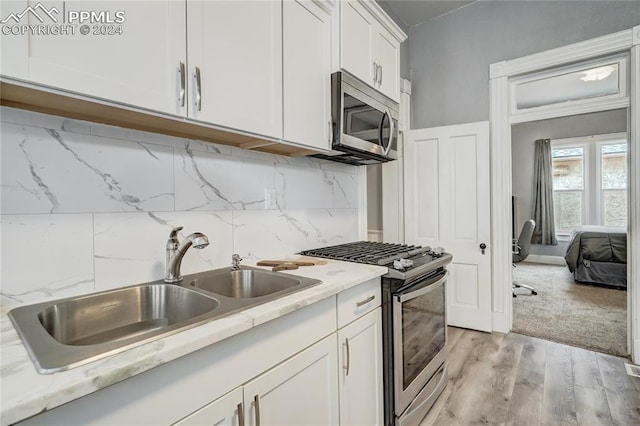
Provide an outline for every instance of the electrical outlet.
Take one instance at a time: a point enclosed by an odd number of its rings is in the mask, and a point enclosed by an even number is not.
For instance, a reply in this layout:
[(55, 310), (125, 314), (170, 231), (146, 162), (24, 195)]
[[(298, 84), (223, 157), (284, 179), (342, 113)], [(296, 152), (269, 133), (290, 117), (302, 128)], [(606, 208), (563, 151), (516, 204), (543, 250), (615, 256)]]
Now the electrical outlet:
[(276, 192), (274, 188), (265, 188), (264, 193), (265, 205), (265, 209), (275, 209), (277, 208), (276, 203)]

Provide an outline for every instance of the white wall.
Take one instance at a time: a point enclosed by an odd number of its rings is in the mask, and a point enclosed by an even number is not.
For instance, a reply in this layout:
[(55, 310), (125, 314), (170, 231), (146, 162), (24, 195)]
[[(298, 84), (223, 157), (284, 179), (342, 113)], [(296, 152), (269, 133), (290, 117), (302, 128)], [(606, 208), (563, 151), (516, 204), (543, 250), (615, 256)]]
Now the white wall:
[[(1, 112), (0, 277), (0, 291), (3, 306), (108, 289), (163, 278), (166, 240), (173, 226), (184, 226), (180, 238), (197, 231), (207, 234), (211, 245), (200, 251), (192, 249), (185, 256), (182, 272), (186, 274), (229, 265), (232, 253), (239, 253), (244, 259), (278, 258), (305, 249), (358, 240), (359, 225), (358, 195), (361, 182), (355, 167), (311, 158), (291, 158), (248, 151), (204, 142), (164, 136), (2, 107)], [(277, 205), (268, 211), (264, 207), (264, 188), (275, 188)]]

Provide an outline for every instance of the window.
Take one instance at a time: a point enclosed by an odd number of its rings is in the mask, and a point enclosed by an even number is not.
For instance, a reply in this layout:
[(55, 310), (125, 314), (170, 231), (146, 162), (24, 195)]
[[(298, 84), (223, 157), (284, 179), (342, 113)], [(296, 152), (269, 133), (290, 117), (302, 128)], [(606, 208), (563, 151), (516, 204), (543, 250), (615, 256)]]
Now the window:
[(554, 199), (554, 209), (556, 232), (559, 236), (568, 235), (574, 227), (585, 224), (627, 226), (627, 143), (625, 134), (614, 135), (603, 135), (552, 141), (552, 156)]

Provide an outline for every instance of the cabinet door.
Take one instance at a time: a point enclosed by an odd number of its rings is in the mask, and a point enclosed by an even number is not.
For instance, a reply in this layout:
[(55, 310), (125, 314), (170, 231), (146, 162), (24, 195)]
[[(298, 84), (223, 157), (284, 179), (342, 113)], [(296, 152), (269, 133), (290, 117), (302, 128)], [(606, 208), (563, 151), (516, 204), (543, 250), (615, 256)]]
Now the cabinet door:
[(249, 425), (290, 425), (294, 426), (313, 425), (337, 425), (339, 418), (338, 410), (337, 355), (337, 342), (335, 333), (250, 382), (244, 388), (246, 417)]
[(373, 311), (338, 331), (339, 344), (340, 386), (340, 425), (383, 425), (382, 343), (381, 307)]
[(341, 67), (345, 69), (365, 82), (374, 85), (374, 60), (372, 52), (374, 30), (376, 23), (375, 18), (356, 1), (346, 1), (341, 3)]
[(278, 1), (236, 1), (230, 0), (216, 1), (188, 0), (187, 5), (188, 53), (190, 92), (189, 117), (206, 122), (276, 138), (282, 138), (282, 3)]
[(238, 388), (219, 398), (211, 403), (174, 424), (176, 426), (242, 426), (244, 420), (240, 417), (244, 415), (243, 404), (243, 395), (242, 388)]
[(331, 125), (330, 116), (331, 28), (330, 15), (311, 0), (283, 1), (283, 111), (284, 129), (283, 138), (288, 141), (326, 150), (330, 149), (330, 131)]
[(374, 54), (375, 62), (380, 65), (377, 88), (383, 93), (394, 100), (399, 101), (399, 52), (399, 45), (395, 39), (382, 27), (378, 27), (374, 39)]
[[(178, 103), (180, 62), (186, 63), (186, 52), (185, 3), (177, 1), (156, 1), (151, 7), (147, 2), (109, 1), (71, 1), (55, 1), (40, 3), (36, 1), (3, 2), (2, 13), (13, 12), (19, 21), (16, 25), (41, 25), (44, 29), (67, 28), (68, 33), (56, 35), (3, 35), (3, 49), (10, 49), (3, 56), (2, 74), (60, 89), (157, 111), (174, 114), (185, 114)], [(77, 21), (71, 13), (79, 11), (94, 12), (104, 20), (116, 22), (106, 24)], [(86, 28), (89, 32), (85, 35), (80, 32)], [(25, 9), (31, 12), (21, 14)]]

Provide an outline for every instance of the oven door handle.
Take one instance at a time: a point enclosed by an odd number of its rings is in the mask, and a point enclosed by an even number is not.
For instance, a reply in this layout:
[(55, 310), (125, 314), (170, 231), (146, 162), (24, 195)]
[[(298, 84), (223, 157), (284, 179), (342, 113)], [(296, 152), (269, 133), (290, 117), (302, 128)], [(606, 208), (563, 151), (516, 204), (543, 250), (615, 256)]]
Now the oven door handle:
[(406, 301), (420, 296), (433, 290), (446, 281), (446, 280), (450, 272), (445, 271), (444, 275), (436, 281), (417, 290), (397, 295), (396, 297), (398, 302), (402, 303)]

